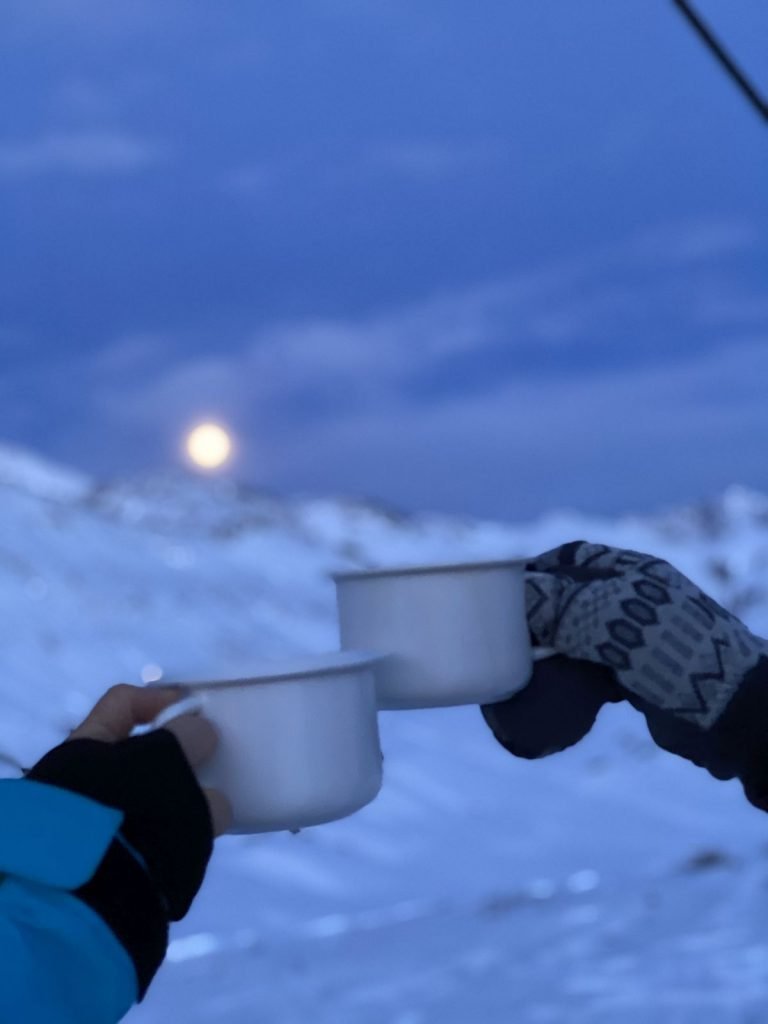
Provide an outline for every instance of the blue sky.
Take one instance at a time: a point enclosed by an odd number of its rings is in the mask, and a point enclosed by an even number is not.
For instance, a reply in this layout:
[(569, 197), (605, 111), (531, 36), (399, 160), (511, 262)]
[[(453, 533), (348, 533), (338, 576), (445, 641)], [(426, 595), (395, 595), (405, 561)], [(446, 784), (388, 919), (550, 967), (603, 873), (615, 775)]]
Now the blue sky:
[[(768, 490), (764, 451), (768, 429), (768, 133), (666, 0), (530, 0), (526, 3), (317, 0), (312, 3), (98, 3), (94, 0), (6, 0), (0, 18), (0, 397), (0, 436), (107, 477), (177, 465), (179, 439), (188, 425), (207, 414), (227, 421), (240, 437), (236, 475), (258, 485), (295, 492), (364, 494), (403, 506), (516, 518), (563, 506), (595, 511), (643, 510), (710, 496), (734, 481)], [(701, 8), (764, 89), (768, 7), (759, 0), (698, 0)]]

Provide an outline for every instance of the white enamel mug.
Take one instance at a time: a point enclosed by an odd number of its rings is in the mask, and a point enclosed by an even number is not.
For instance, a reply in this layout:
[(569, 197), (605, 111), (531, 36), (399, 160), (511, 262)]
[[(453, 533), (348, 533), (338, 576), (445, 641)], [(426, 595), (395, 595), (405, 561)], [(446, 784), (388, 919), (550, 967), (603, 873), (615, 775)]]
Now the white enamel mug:
[(532, 650), (526, 616), (524, 559), (449, 565), (420, 566), (335, 574), (342, 649), (376, 651), (386, 655), (376, 667), (378, 702), (381, 709), (408, 709), (498, 702), (523, 689), (531, 677), (534, 659), (552, 655), (549, 649)]
[(343, 652), (290, 665), (273, 666), (270, 671), (246, 679), (183, 683), (185, 699), (165, 711), (154, 726), (161, 725), (187, 710), (198, 709), (215, 725), (221, 739), (215, 755), (197, 771), (201, 784), (223, 791), (233, 807), (234, 822), (229, 832), (242, 834), (301, 829), (347, 816), (374, 800), (382, 785), (382, 758), (378, 730), (376, 693), (373, 671), (376, 658)]

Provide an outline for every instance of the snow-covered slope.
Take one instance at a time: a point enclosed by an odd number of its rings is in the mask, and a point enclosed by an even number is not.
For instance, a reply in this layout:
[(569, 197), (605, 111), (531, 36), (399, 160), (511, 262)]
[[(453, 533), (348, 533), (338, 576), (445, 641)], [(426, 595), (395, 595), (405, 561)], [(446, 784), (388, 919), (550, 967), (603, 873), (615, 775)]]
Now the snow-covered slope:
[[(652, 746), (641, 720), (623, 706), (608, 708), (581, 746), (538, 763), (517, 762), (495, 745), (474, 708), (381, 715), (386, 785), (377, 801), (350, 819), (294, 836), (233, 837), (220, 841), (206, 886), (190, 916), (175, 931), (168, 962), (145, 1003), (130, 1014), (135, 1024), (168, 1020), (345, 1024), (498, 1024), (509, 1021), (741, 1022), (760, 1019), (768, 1007), (768, 836), (765, 818), (745, 804), (737, 784), (723, 784)], [(646, 519), (598, 520), (563, 511), (526, 526), (468, 522), (436, 517), (407, 517), (370, 505), (341, 500), (289, 501), (234, 485), (183, 476), (96, 485), (19, 452), (0, 451), (0, 614), (2, 618), (0, 752), (25, 764), (61, 738), (108, 685), (122, 679), (227, 677), (269, 658), (333, 649), (336, 641), (331, 571), (350, 566), (530, 554), (578, 537), (625, 545), (667, 557), (761, 632), (768, 633), (768, 498), (735, 488), (710, 504)]]
[(75, 470), (57, 465), (22, 448), (6, 444), (0, 442), (0, 486), (16, 488), (21, 491), (41, 498), (56, 501), (70, 501), (78, 499), (88, 492), (91, 486), (90, 480), (83, 474)]

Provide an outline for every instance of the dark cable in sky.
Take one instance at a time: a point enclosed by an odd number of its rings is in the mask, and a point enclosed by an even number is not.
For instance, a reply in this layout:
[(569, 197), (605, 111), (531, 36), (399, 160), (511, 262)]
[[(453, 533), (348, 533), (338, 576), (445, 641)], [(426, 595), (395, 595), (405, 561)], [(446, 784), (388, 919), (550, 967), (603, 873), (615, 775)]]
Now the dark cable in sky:
[(673, 0), (674, 3), (690, 23), (723, 67), (736, 83), (765, 121), (768, 121), (768, 103), (760, 94), (754, 85), (736, 63), (716, 37), (713, 32), (693, 8), (688, 0)]

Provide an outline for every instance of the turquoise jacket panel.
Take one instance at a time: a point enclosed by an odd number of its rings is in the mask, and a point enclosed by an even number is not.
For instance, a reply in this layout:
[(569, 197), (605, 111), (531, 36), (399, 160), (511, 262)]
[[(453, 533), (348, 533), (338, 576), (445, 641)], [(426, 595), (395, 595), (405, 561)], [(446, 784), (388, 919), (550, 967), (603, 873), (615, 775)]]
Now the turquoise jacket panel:
[(0, 1020), (40, 1024), (117, 1024), (137, 1000), (137, 979), (131, 958), (103, 920), (69, 891), (90, 880), (123, 821), (123, 813), (62, 789), (22, 779), (0, 781), (0, 989)]

